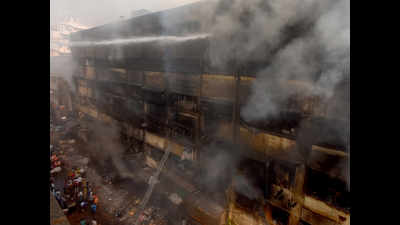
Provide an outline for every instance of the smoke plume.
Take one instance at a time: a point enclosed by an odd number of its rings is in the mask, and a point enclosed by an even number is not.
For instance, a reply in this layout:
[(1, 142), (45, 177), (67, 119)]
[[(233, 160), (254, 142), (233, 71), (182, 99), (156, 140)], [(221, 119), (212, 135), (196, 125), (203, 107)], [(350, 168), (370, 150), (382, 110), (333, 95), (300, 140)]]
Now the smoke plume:
[[(331, 97), (335, 86), (344, 78), (343, 68), (349, 60), (349, 0), (326, 1), (306, 0), (293, 1), (289, 0), (274, 0), (264, 1), (260, 0), (230, 1), (220, 0), (218, 4), (214, 24), (211, 30), (212, 36), (210, 44), (210, 55), (211, 63), (219, 67), (228, 67), (233, 60), (239, 67), (248, 62), (256, 62), (267, 65), (256, 73), (257, 82), (253, 82), (250, 99), (242, 109), (242, 115), (244, 119), (250, 121), (260, 119), (265, 119), (276, 114), (281, 111), (281, 104), (291, 96), (299, 93), (305, 96), (317, 95), (327, 99)], [(303, 90), (297, 90), (284, 84), (291, 80), (299, 80), (313, 84)]]
[(99, 122), (92, 122), (88, 124), (89, 126), (89, 130), (93, 131), (91, 139), (96, 141), (94, 142), (90, 142), (90, 147), (89, 148), (91, 151), (93, 159), (91, 160), (96, 160), (96, 164), (97, 163), (104, 168), (108, 160), (111, 160), (113, 166), (116, 170), (121, 178), (132, 177), (123, 159), (124, 148), (121, 143), (120, 139), (120, 135), (118, 127), (112, 124), (108, 125), (102, 124)]
[(76, 88), (73, 80), (73, 76), (75, 71), (78, 67), (77, 63), (75, 62), (71, 56), (57, 56), (53, 57), (50, 57), (50, 74), (51, 76), (60, 77), (67, 81), (73, 92)]

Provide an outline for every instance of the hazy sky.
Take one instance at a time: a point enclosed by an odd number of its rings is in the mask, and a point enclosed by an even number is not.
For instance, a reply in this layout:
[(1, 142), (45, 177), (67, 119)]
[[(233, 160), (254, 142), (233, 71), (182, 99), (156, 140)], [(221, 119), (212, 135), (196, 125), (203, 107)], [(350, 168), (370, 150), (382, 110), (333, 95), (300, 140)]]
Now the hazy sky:
[(129, 16), (132, 11), (143, 9), (151, 10), (152, 12), (175, 7), (198, 1), (200, 0), (50, 0), (50, 20), (51, 24), (55, 23), (66, 16), (73, 16), (83, 23), (91, 26), (95, 26), (111, 22), (118, 19), (121, 16)]

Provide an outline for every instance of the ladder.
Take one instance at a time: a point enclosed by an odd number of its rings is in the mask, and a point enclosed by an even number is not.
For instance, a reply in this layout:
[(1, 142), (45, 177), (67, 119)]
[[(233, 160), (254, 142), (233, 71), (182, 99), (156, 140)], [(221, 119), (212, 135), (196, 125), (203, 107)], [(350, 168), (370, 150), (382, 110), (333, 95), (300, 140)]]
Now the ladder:
[(135, 214), (134, 221), (136, 222), (133, 224), (138, 225), (139, 223), (139, 217), (142, 213), (146, 205), (150, 198), (157, 180), (169, 156), (170, 152), (169, 147), (167, 147), (164, 153), (156, 172), (155, 173), (149, 180), (149, 185), (144, 197), (141, 202), (136, 213)]

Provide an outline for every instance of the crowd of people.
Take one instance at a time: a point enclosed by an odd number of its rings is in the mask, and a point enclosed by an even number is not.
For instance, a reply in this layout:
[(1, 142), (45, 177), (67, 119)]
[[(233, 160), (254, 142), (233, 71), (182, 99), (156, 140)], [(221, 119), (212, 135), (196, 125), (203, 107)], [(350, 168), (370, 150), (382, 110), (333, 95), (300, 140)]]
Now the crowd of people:
[(92, 219), (91, 220), (87, 218), (83, 217), (80, 221), (80, 225), (98, 225), (96, 218), (96, 213), (98, 202), (98, 198), (95, 193), (91, 185), (87, 180), (85, 170), (81, 168), (73, 168), (67, 172), (67, 175), (64, 180), (64, 187), (56, 187), (56, 179), (63, 179), (60, 175), (60, 171), (54, 172), (56, 168), (61, 168), (61, 160), (53, 152), (50, 159), (51, 163), (50, 189), (53, 194), (61, 207), (66, 214), (73, 213), (77, 211), (84, 215), (89, 211), (90, 211)]
[(67, 215), (75, 219), (69, 221), (80, 223), (80, 225), (98, 225), (96, 213), (99, 200), (94, 191), (92, 186), (88, 181), (84, 170), (85, 169), (71, 166), (63, 159), (64, 151), (58, 151), (62, 149), (61, 145), (64, 144), (70, 145), (76, 143), (73, 139), (66, 141), (57, 141), (60, 137), (56, 139), (57, 134), (61, 134), (61, 138), (65, 138), (65, 127), (68, 120), (67, 118), (72, 118), (74, 117), (73, 113), (66, 111), (63, 105), (58, 106), (52, 105), (51, 117), (50, 128), (51, 133), (50, 158), (50, 189), (53, 194), (66, 215)]

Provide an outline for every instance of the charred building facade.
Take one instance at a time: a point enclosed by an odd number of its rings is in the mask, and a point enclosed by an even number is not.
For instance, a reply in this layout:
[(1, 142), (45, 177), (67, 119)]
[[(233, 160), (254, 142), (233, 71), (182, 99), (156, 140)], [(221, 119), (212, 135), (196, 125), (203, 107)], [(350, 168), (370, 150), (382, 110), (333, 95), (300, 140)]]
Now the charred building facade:
[[(164, 173), (173, 181), (184, 180), (182, 187), (186, 193), (184, 201), (192, 218), (200, 224), (266, 224), (322, 224), (350, 224), (349, 181), (349, 131), (348, 105), (349, 95), (349, 78), (339, 81), (328, 100), (313, 92), (315, 83), (295, 76), (289, 79), (276, 81), (265, 89), (291, 92), (290, 96), (280, 99), (277, 94), (274, 105), (280, 107), (276, 114), (263, 118), (249, 119), (243, 115), (248, 104), (255, 104), (254, 111), (258, 106), (254, 96), (257, 83), (266, 81), (259, 74), (272, 63), (268, 60), (279, 50), (274, 48), (265, 54), (259, 49), (253, 54), (265, 56), (245, 59), (241, 57), (238, 49), (234, 49), (227, 55), (218, 53), (214, 50), (225, 43), (233, 43), (245, 35), (241, 33), (220, 34), (214, 30), (218, 16), (228, 6), (202, 2), (160, 12), (153, 13), (75, 33), (71, 37), (73, 58), (78, 66), (74, 73), (75, 91), (73, 108), (93, 119), (118, 126), (127, 152), (145, 152), (149, 166), (156, 167), (167, 147), (173, 155)], [(301, 23), (290, 25), (287, 32), (293, 36), (305, 34), (311, 22), (302, 19)], [(251, 15), (243, 11), (243, 18), (239, 18), (244, 24)], [(215, 63), (215, 57), (227, 59), (225, 63)], [(276, 45), (283, 45), (290, 42), (288, 38)], [(319, 76), (317, 70), (315, 80)]]

